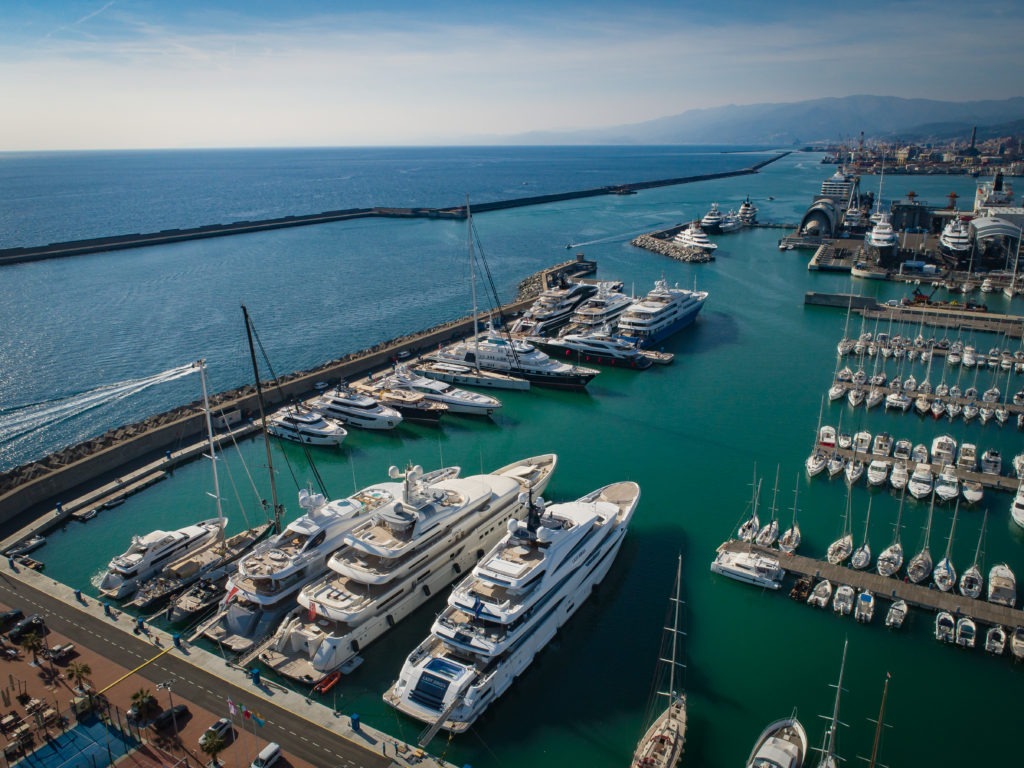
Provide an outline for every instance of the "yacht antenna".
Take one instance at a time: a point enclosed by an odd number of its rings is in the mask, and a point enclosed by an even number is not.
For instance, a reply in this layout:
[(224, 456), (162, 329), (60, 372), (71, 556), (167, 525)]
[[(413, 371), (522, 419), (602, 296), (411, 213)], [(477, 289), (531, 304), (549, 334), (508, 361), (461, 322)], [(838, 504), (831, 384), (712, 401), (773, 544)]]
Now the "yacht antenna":
[(250, 355), (253, 368), (257, 393), (258, 404), (261, 422), (264, 426), (263, 432), (270, 483), (274, 532), (280, 534), (282, 509), (278, 502), (276, 484), (272, 460), (272, 454), (269, 436), (265, 427), (266, 420), (264, 399), (253, 341), (251, 322), (246, 306), (241, 305), (245, 322)]
[(224, 555), (224, 524), (217, 469), (217, 459), (215, 447), (205, 373), (205, 360), (201, 359), (196, 364), (199, 370), (202, 390), (205, 418), (207, 432), (209, 452), (213, 477), (213, 495), (216, 505), (217, 517), (220, 524), (218, 530), (218, 538), (220, 542), (221, 554)]

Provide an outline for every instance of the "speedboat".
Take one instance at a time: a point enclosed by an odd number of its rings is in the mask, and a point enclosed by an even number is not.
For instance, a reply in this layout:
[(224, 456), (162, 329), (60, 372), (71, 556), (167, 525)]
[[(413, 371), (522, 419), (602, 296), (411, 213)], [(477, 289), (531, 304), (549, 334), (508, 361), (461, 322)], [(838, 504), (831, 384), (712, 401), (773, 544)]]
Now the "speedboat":
[(348, 434), (339, 423), (325, 417), (316, 410), (288, 406), (267, 417), (266, 424), (266, 431), (273, 436), (308, 445), (339, 446)]
[(850, 585), (840, 585), (835, 591), (833, 599), (833, 610), (841, 615), (849, 615), (853, 609), (855, 598), (855, 590)]
[(1005, 628), (1000, 625), (994, 625), (987, 631), (984, 646), (986, 652), (996, 655), (1003, 655), (1005, 651), (1007, 640), (1007, 634)]
[(892, 603), (886, 614), (885, 624), (887, 628), (899, 629), (904, 622), (908, 611), (908, 605), (904, 600), (900, 599)]
[(538, 498), (524, 521), (509, 521), (505, 536), (451, 592), (447, 607), (434, 621), (429, 634), (407, 657), (397, 679), (384, 694), (385, 702), (407, 715), (457, 734), (468, 729), (510, 686), (596, 588), (611, 567), (620, 548), (640, 495), (640, 487), (634, 482), (619, 482), (599, 488), (574, 502), (543, 506)]
[(402, 423), (402, 416), (396, 409), (383, 405), (370, 396), (356, 392), (346, 386), (339, 386), (325, 392), (311, 403), (312, 407), (327, 416), (349, 425), (367, 429), (391, 429)]
[(956, 623), (952, 615), (946, 611), (941, 611), (936, 615), (935, 626), (935, 638), (942, 642), (949, 643), (953, 643), (955, 639)]
[(675, 235), (672, 241), (675, 245), (709, 254), (718, 248), (717, 244), (711, 242), (706, 233), (699, 223), (695, 221), (690, 224), (687, 228), (682, 230)]
[[(309, 685), (338, 670), (347, 671), (362, 662), (359, 653), (434, 595), (450, 587), (455, 578), (476, 565), (479, 549), (491, 548), (503, 534), (509, 521), (525, 516), (531, 500), (543, 493), (557, 464), (557, 456), (549, 454), (517, 461), (491, 473), (467, 477), (451, 477), (425, 484), (421, 468), (413, 467), (393, 478), (402, 481), (376, 487), (391, 494), (391, 498), (343, 536), (342, 545), (328, 558), (326, 575), (304, 587), (298, 594), (297, 603), (268, 644), (257, 652), (257, 659), (273, 671)], [(474, 547), (465, 547), (465, 539), (474, 536)]]
[(867, 590), (863, 590), (857, 596), (855, 612), (855, 618), (858, 622), (865, 623), (870, 623), (873, 619), (875, 604), (875, 599), (873, 594)]
[(708, 292), (672, 287), (663, 279), (659, 279), (652, 290), (643, 298), (635, 301), (628, 310), (619, 317), (616, 334), (644, 349), (650, 348), (693, 322), (707, 301)]
[(785, 573), (778, 559), (751, 552), (731, 551), (721, 548), (711, 566), (712, 572), (746, 583), (771, 589), (779, 589)]
[(806, 603), (810, 605), (821, 608), (827, 607), (832, 597), (833, 588), (831, 583), (828, 579), (823, 579), (816, 584), (807, 598)]
[(748, 758), (747, 768), (801, 768), (808, 754), (808, 743), (805, 729), (795, 717), (774, 721), (761, 733)]
[(956, 644), (966, 648), (974, 648), (977, 634), (977, 629), (975, 621), (967, 616), (962, 616), (956, 621), (955, 640)]
[(154, 575), (168, 564), (198, 549), (214, 539), (227, 523), (226, 517), (208, 519), (173, 531), (155, 530), (142, 536), (134, 536), (128, 550), (112, 559), (98, 584), (98, 589), (104, 596), (114, 599), (124, 599), (133, 594), (141, 583)]
[(992, 567), (989, 572), (988, 579), (987, 600), (993, 603), (1007, 606), (1013, 608), (1016, 604), (1017, 597), (1015, 575), (1006, 563), (1001, 563)]

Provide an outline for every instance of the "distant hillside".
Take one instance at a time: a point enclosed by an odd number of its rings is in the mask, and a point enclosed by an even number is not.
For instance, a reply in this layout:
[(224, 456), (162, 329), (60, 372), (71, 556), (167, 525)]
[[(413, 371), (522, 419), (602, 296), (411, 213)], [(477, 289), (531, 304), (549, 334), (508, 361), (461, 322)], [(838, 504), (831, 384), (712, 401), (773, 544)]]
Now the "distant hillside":
[(507, 138), (512, 142), (531, 144), (704, 144), (785, 145), (854, 139), (863, 131), (867, 137), (927, 135), (927, 126), (942, 127), (948, 138), (967, 133), (975, 126), (994, 126), (1024, 120), (1024, 97), (995, 101), (955, 102), (862, 95), (839, 98), (824, 98), (792, 103), (739, 105), (693, 110), (649, 121), (610, 128), (561, 132), (537, 132)]

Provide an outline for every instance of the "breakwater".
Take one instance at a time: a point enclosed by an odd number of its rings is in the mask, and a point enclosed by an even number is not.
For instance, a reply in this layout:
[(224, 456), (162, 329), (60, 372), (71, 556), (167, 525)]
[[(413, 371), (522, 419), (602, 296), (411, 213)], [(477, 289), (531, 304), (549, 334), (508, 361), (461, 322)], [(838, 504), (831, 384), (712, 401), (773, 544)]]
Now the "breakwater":
[[(55, 503), (115, 475), (133, 471), (205, 433), (205, 414), (199, 400), (137, 422), (112, 429), (103, 434), (0, 474), (0, 528), (9, 528), (9, 523), (23, 513), (36, 514), (51, 511)], [(325, 381), (331, 383), (362, 376), (389, 366), (403, 353), (414, 355), (466, 337), (473, 329), (473, 316), (469, 316), (439, 324), (425, 330), (392, 339), (327, 362), (313, 369), (282, 375), (274, 382), (264, 382), (264, 395), (268, 406), (273, 407), (313, 393), (317, 382)], [(512, 314), (524, 310), (553, 275), (581, 275), (595, 271), (595, 263), (578, 257), (541, 271), (521, 281), (516, 300), (500, 308), (500, 314)], [(211, 410), (215, 416), (238, 414), (242, 419), (257, 416), (258, 406), (255, 385), (244, 386), (210, 396)], [(482, 312), (477, 319), (480, 324), (488, 319), (490, 313)]]
[[(465, 206), (444, 208), (396, 208), (388, 207), (356, 208), (259, 220), (207, 225), (193, 228), (164, 230), (151, 233), (137, 233), (25, 247), (0, 249), (0, 266), (49, 259), (175, 243), (179, 242), (366, 218), (400, 218), (465, 219)], [(582, 190), (474, 204), (472, 208), (474, 214), (610, 194), (629, 194), (642, 190), (751, 174), (789, 154), (784, 151), (744, 169), (715, 173), (614, 185)]]

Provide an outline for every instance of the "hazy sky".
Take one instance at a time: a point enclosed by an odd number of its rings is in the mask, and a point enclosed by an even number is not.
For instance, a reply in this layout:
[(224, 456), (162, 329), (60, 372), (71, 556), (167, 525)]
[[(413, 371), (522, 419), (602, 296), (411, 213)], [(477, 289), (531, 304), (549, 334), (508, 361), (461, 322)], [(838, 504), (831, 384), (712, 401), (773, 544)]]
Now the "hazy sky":
[(862, 94), (965, 100), (1022, 96), (1024, 4), (1017, 0), (974, 3), (939, 0), (835, 2), (681, 2), (677, 0), (518, 0), (511, 2), (436, 0), (275, 0), (0, 0), (0, 150), (100, 148), (438, 144), (475, 142), (530, 131), (615, 126), (679, 113), (694, 108)]

